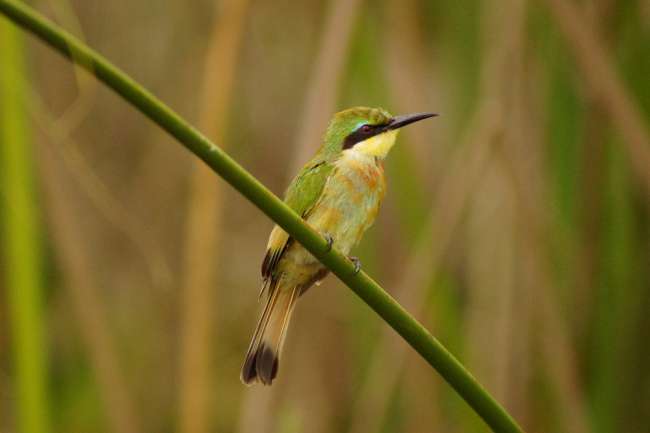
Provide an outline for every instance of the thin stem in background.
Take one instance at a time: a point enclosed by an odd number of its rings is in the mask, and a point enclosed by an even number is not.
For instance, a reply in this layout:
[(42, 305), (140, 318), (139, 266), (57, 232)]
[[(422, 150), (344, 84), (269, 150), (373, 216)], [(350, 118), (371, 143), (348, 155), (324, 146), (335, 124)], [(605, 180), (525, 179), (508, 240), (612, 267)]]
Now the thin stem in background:
[(541, 353), (549, 370), (549, 378), (554, 388), (555, 394), (559, 401), (557, 406), (560, 410), (561, 421), (566, 427), (566, 431), (581, 433), (590, 432), (585, 405), (585, 400), (582, 394), (577, 371), (577, 356), (571, 343), (568, 328), (564, 323), (557, 300), (553, 293), (554, 285), (548, 277), (550, 271), (547, 256), (548, 223), (535, 216), (540, 214), (535, 211), (534, 199), (543, 202), (540, 197), (525, 186), (531, 179), (531, 168), (518, 168), (514, 166), (515, 162), (504, 156), (505, 165), (513, 179), (517, 202), (521, 239), (523, 268), (537, 300), (532, 311), (535, 327), (542, 330), (538, 335)]
[(355, 273), (353, 264), (337, 250), (328, 248), (328, 243), (283, 202), (218, 147), (194, 129), (178, 115), (129, 77), (87, 46), (28, 7), (11, 0), (0, 0), (0, 9), (7, 17), (37, 36), (43, 41), (72, 61), (77, 61), (114, 91), (173, 136), (190, 151), (209, 165), (212, 169), (285, 230), (337, 276), (406, 340), (459, 394), (495, 432), (521, 432), (522, 430), (504, 409), (490, 396), (453, 355), (371, 278), (365, 272)]
[[(515, 235), (518, 240), (520, 286), (526, 288), (519, 296), (517, 314), (520, 318), (517, 326), (525, 332), (538, 338), (538, 346), (544, 361), (543, 366), (548, 369), (548, 377), (559, 402), (556, 406), (559, 412), (560, 420), (566, 431), (585, 433), (589, 431), (585, 407), (585, 401), (578, 383), (576, 356), (569, 337), (570, 332), (561, 316), (559, 301), (555, 295), (555, 282), (549, 279), (553, 273), (549, 261), (549, 242), (552, 238), (548, 221), (544, 220), (551, 205), (542, 188), (548, 184), (547, 173), (549, 168), (543, 166), (544, 147), (538, 136), (544, 116), (538, 112), (534, 113), (536, 95), (522, 85), (521, 74), (531, 74), (531, 70), (524, 70), (520, 64), (510, 70), (515, 77), (512, 112), (507, 117), (512, 124), (497, 159), (498, 165), (508, 178), (516, 209)], [(513, 380), (524, 382), (529, 378), (516, 375)], [(529, 352), (532, 344), (528, 343), (519, 350)], [(517, 369), (513, 369), (514, 376)]]
[[(114, 431), (125, 433), (139, 431), (136, 426), (140, 424), (135, 415), (134, 402), (118, 358), (117, 350), (111, 336), (106, 312), (97, 292), (98, 283), (88, 270), (93, 267), (89, 259), (92, 255), (83, 248), (83, 239), (76, 230), (69, 234), (66, 224), (77, 219), (79, 214), (67, 207), (59, 208), (57, 204), (66, 201), (58, 195), (63, 191), (78, 188), (98, 212), (114, 227), (132, 241), (148, 267), (153, 286), (168, 287), (169, 271), (155, 241), (146, 235), (147, 230), (138, 219), (134, 219), (90, 167), (85, 159), (78, 151), (78, 145), (60, 129), (58, 121), (53, 120), (35, 93), (31, 99), (31, 110), (37, 124), (45, 133), (54, 146), (43, 151), (51, 157), (43, 159), (39, 165), (45, 178), (62, 178), (52, 183), (65, 182), (66, 188), (54, 188), (51, 182), (44, 182), (45, 207), (49, 214), (49, 223), (56, 235), (53, 240), (59, 262), (80, 326), (82, 340), (88, 351), (93, 370), (109, 421)], [(82, 266), (75, 263), (76, 258), (81, 258)], [(81, 245), (67, 245), (66, 242), (73, 242)]]
[(621, 134), (627, 155), (629, 164), (650, 197), (650, 140), (647, 123), (640, 113), (634, 100), (628, 93), (601, 42), (587, 20), (580, 11), (574, 2), (563, 0), (544, 0), (547, 6), (565, 37), (567, 45), (572, 52), (590, 90), (594, 96), (602, 101), (602, 105)]
[(325, 30), (321, 41), (317, 56), (312, 67), (304, 105), (304, 114), (300, 122), (296, 140), (296, 152), (290, 172), (297, 173), (300, 167), (309, 160), (320, 144), (323, 132), (331, 115), (335, 110), (341, 78), (350, 44), (349, 44), (356, 19), (361, 8), (363, 0), (331, 0), (329, 6), (329, 11), (324, 26)]
[[(584, 174), (579, 178), (578, 191), (578, 219), (580, 235), (579, 237), (577, 274), (574, 298), (571, 304), (576, 307), (571, 321), (577, 336), (588, 338), (588, 328), (594, 317), (594, 309), (596, 294), (594, 290), (598, 283), (599, 256), (603, 243), (601, 234), (603, 219), (601, 214), (604, 204), (604, 191), (607, 156), (607, 139), (611, 130), (611, 122), (607, 116), (607, 109), (603, 107), (602, 100), (591, 95), (585, 97), (584, 124), (585, 131), (579, 149), (578, 171)], [(590, 20), (592, 28), (600, 35), (607, 48), (612, 48), (613, 36), (612, 25), (614, 20), (613, 9), (615, 0), (599, 0), (586, 3), (582, 9)]]
[(15, 372), (14, 397), (17, 428), (24, 433), (45, 433), (50, 431), (49, 408), (47, 385), (47, 358), (43, 304), (43, 274), (41, 254), (42, 249), (39, 224), (40, 219), (36, 193), (31, 140), (24, 102), (25, 76), (26, 72), (22, 34), (10, 23), (0, 18), (0, 132), (0, 185), (3, 197), (2, 209), (2, 248), (5, 271), (13, 354), (13, 368)]
[(93, 267), (89, 259), (90, 255), (83, 234), (77, 226), (77, 216), (67, 204), (75, 201), (75, 184), (65, 172), (63, 161), (48, 144), (42, 144), (39, 148), (39, 165), (43, 177), (42, 186), (44, 193), (45, 205), (56, 251), (56, 258), (62, 271), (65, 284), (80, 324), (79, 331), (85, 345), (88, 349), (91, 363), (106, 410), (107, 419), (113, 431), (120, 433), (137, 433), (141, 431), (140, 422), (136, 415), (131, 395), (117, 357), (117, 351), (110, 331), (104, 304), (99, 295), (97, 285), (92, 273)]
[[(465, 239), (467, 286), (466, 303), (465, 350), (467, 362), (481, 379), (490, 384), (490, 388), (507, 407), (512, 410), (510, 394), (520, 370), (513, 348), (521, 333), (526, 333), (529, 321), (525, 319), (515, 322), (515, 301), (527, 292), (528, 288), (517, 283), (517, 265), (515, 211), (514, 195), (507, 176), (499, 165), (491, 164), (480, 184), (476, 187), (474, 199), (469, 211)], [(480, 40), (485, 41), (486, 73), (482, 75), (483, 93), (493, 97), (500, 104), (504, 122), (493, 147), (498, 149), (517, 139), (518, 126), (513, 124), (518, 114), (517, 97), (521, 90), (524, 79), (522, 64), (524, 53), (525, 28), (527, 0), (505, 0), (500, 8), (494, 8), (483, 2), (481, 10)]]
[(549, 201), (542, 188), (548, 183), (538, 158), (531, 157), (530, 147), (542, 148), (530, 114), (525, 107), (520, 118), (523, 135), (528, 138), (526, 143), (511, 143), (498, 154), (499, 160), (510, 178), (516, 201), (522, 263), (524, 283), (529, 285), (528, 296), (535, 299), (531, 306), (531, 312), (534, 329), (542, 329), (535, 337), (539, 340), (540, 351), (545, 361), (543, 365), (549, 369), (548, 377), (558, 400), (557, 407), (560, 411), (560, 420), (566, 427), (566, 431), (578, 433), (586, 433), (590, 431), (584, 398), (582, 394), (577, 371), (577, 357), (570, 339), (570, 332), (560, 312), (560, 306), (554, 291), (554, 284), (548, 277), (552, 274), (549, 261), (549, 242), (552, 238), (549, 221), (540, 207), (548, 206)]
[[(210, 408), (215, 403), (210, 399), (214, 387), (210, 357), (215, 309), (215, 293), (227, 293), (215, 289), (221, 240), (223, 212), (223, 185), (215, 181), (213, 172), (199, 161), (194, 161), (190, 180), (188, 209), (186, 218), (182, 290), (183, 302), (183, 331), (181, 345), (181, 386), (179, 398), (180, 416), (178, 430), (182, 433), (204, 433), (209, 431)], [(225, 135), (238, 56), (249, 0), (230, 0), (223, 2), (213, 29), (205, 59), (199, 124), (209, 138), (216, 142), (226, 142)]]
[[(426, 61), (430, 56), (423, 29), (419, 22), (423, 7), (422, 2), (414, 0), (392, 0), (385, 3), (384, 13), (386, 30), (384, 38), (385, 48), (382, 55), (387, 73), (389, 91), (391, 99), (394, 103), (396, 113), (435, 111), (446, 117), (447, 112), (440, 94), (435, 94), (435, 99), (431, 98), (433, 92), (439, 88), (436, 84), (440, 79), (439, 68), (432, 69)], [(445, 144), (449, 135), (440, 132), (446, 126), (432, 122), (411, 129), (407, 128), (399, 134), (405, 134), (409, 153), (414, 155), (414, 163), (417, 169), (417, 182), (424, 186), (424, 191), (428, 185), (435, 185), (444, 166), (446, 150), (451, 147)]]

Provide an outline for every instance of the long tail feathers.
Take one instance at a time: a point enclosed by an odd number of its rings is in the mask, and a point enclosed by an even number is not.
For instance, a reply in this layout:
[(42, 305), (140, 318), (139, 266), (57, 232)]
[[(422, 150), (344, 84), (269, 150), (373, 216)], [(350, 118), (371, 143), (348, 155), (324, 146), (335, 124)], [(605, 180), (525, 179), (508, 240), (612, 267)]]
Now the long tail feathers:
[(251, 384), (258, 380), (265, 385), (270, 385), (277, 374), (280, 355), (295, 302), (298, 297), (298, 288), (289, 289), (282, 287), (277, 287), (269, 291), (269, 296), (252, 338), (240, 376), (243, 383)]

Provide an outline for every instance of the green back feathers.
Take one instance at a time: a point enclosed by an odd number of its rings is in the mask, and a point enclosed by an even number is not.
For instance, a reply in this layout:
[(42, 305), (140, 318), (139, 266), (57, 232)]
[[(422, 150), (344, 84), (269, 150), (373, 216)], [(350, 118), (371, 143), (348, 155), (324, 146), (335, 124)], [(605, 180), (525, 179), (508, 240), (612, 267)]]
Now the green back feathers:
[(333, 168), (333, 163), (325, 161), (320, 161), (315, 163), (311, 162), (305, 165), (297, 176), (292, 181), (286, 192), (285, 201), (295, 212), (304, 217), (309, 210), (316, 202), (322, 191), (327, 179)]
[[(304, 166), (300, 172), (292, 181), (286, 192), (285, 199), (286, 204), (302, 217), (304, 218), (314, 206), (321, 194), (328, 177), (334, 167), (333, 163), (322, 161), (317, 163), (310, 162)], [(273, 283), (272, 279), (277, 265), (282, 257), (286, 249), (290, 243), (290, 237), (286, 232), (276, 225), (271, 233), (267, 247), (267, 252), (262, 264), (262, 276), (269, 284), (269, 290), (273, 290)]]

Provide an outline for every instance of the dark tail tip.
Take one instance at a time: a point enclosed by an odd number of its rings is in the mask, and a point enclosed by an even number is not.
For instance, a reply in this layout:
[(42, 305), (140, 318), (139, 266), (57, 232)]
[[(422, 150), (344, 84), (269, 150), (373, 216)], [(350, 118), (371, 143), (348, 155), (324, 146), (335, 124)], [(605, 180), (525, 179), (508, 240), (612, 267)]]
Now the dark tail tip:
[(250, 385), (256, 381), (257, 375), (255, 364), (256, 352), (248, 354), (245, 360), (244, 364), (242, 368), (240, 377), (242, 382), (247, 385)]
[(262, 344), (257, 353), (256, 360), (256, 366), (257, 374), (262, 383), (266, 385), (270, 385), (277, 374), (279, 361), (278, 359), (277, 352), (270, 348), (269, 346)]
[(258, 380), (265, 385), (271, 385), (277, 374), (278, 370), (279, 361), (277, 353), (267, 345), (261, 344), (258, 349), (248, 354), (241, 371), (241, 379), (243, 383), (249, 385)]

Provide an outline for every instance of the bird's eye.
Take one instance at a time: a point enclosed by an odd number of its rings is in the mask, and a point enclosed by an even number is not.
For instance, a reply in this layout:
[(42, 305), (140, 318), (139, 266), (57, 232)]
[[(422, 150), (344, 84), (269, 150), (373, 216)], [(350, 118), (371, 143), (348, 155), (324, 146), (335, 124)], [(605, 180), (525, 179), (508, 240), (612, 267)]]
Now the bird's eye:
[(360, 129), (362, 132), (367, 133), (371, 131), (372, 129), (372, 127), (370, 125), (366, 124), (364, 124)]

